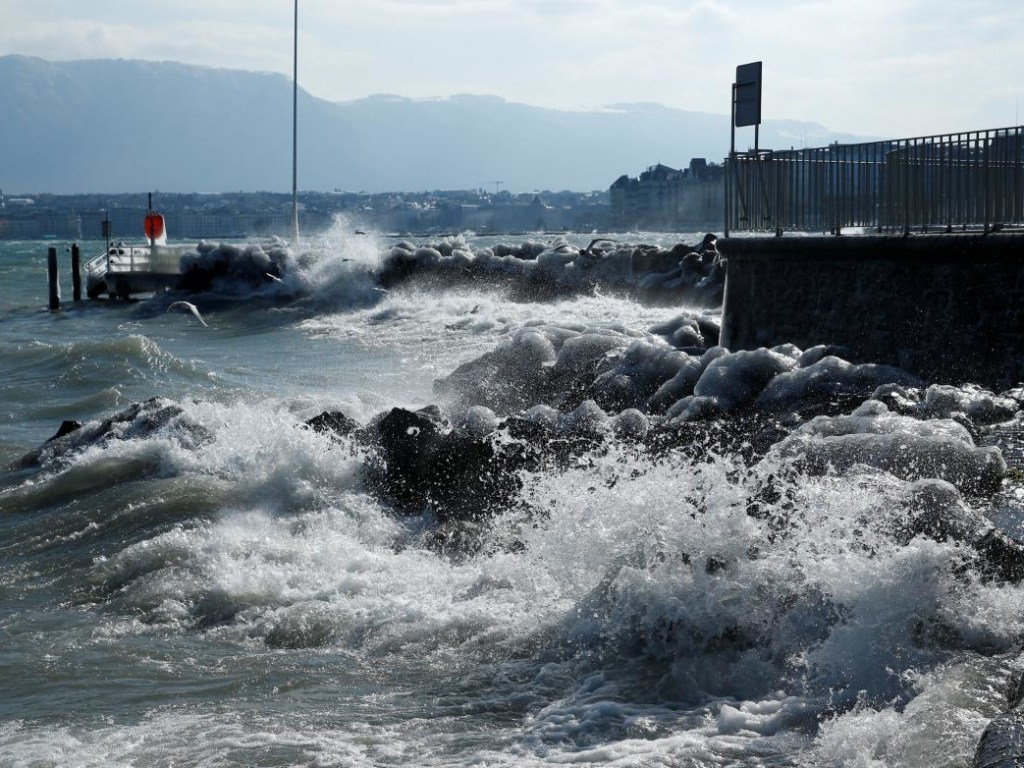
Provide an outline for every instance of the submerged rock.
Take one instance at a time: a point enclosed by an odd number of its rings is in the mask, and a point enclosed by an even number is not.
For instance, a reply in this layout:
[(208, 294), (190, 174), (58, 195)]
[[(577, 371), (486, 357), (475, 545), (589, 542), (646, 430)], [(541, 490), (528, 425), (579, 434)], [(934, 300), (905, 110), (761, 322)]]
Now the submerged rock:
[(160, 398), (154, 398), (143, 403), (135, 404), (106, 419), (82, 423), (75, 421), (65, 421), (56, 433), (44, 445), (22, 457), (18, 463), (21, 468), (29, 468), (60, 460), (93, 445), (100, 445), (116, 439), (143, 439), (166, 427), (173, 426), (180, 427), (176, 435), (189, 447), (195, 447), (212, 439), (209, 431), (200, 425), (183, 418), (183, 409), (172, 401)]
[(975, 565), (983, 577), (1016, 584), (1024, 580), (1024, 546), (1001, 531), (979, 512), (971, 508), (952, 484), (941, 480), (932, 479), (916, 482), (910, 487), (905, 503), (906, 514), (901, 518), (901, 526), (893, 533), (897, 543), (906, 544), (915, 536), (921, 535), (940, 542), (955, 541), (970, 545), (977, 553), (978, 559)]

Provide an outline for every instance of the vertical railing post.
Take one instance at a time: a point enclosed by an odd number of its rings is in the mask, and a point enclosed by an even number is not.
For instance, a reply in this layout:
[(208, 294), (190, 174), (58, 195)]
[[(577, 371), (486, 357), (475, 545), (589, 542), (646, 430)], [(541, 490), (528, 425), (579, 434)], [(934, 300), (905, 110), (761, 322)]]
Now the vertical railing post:
[(910, 144), (901, 142), (899, 159), (900, 163), (900, 181), (902, 185), (903, 201), (903, 237), (910, 237), (910, 175), (908, 169), (907, 157), (910, 151)]
[(1024, 143), (1024, 134), (1019, 126), (1014, 129), (1014, 165), (1013, 169), (1014, 179), (1014, 224), (1024, 224), (1024, 190), (1021, 183), (1024, 182), (1024, 166), (1021, 162), (1021, 153), (1024, 147), (1020, 144)]
[(731, 157), (726, 157), (725, 161), (724, 178), (724, 216), (723, 237), (728, 238), (730, 230), (730, 195), (731, 185), (730, 180), (731, 164)]
[(990, 233), (991, 219), (991, 167), (990, 162), (991, 146), (989, 140), (989, 132), (985, 130), (982, 150), (983, 154), (984, 206), (984, 234)]

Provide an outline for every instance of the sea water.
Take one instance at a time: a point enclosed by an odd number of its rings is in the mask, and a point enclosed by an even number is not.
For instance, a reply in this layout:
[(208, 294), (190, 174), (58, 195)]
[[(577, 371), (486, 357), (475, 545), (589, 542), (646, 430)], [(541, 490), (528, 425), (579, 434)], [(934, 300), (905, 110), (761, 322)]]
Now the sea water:
[[(532, 301), (462, 284), (381, 288), (371, 278), (393, 241), (338, 228), (317, 241), (297, 272), (246, 295), (194, 297), (207, 325), (170, 304), (181, 295), (161, 294), (140, 302), (66, 302), (58, 313), (46, 310), (45, 243), (0, 243), (0, 709), (0, 766), (966, 766), (985, 724), (1005, 707), (1004, 692), (1024, 631), (1024, 590), (959, 572), (964, 546), (920, 537), (899, 545), (868, 524), (895, 516), (907, 483), (881, 471), (802, 477), (786, 490), (792, 530), (776, 540), (745, 509), (761, 478), (736, 455), (654, 460), (622, 444), (562, 469), (524, 475), (522, 498), (537, 516), (510, 509), (486, 522), (481, 548), (459, 553), (432, 546), (430, 512), (402, 515), (366, 483), (364, 450), (302, 427), (305, 419), (336, 409), (364, 424), (384, 410), (437, 403), (432, 383), (538, 324), (643, 338), (682, 309), (592, 291)], [(63, 420), (95, 421), (155, 397), (174, 403), (187, 419), (135, 437), (98, 442), (37, 468), (18, 461), (49, 438)], [(991, 512), (1009, 530), (1021, 520), (1012, 492)], [(662, 237), (662, 244), (700, 241), (694, 233)]]

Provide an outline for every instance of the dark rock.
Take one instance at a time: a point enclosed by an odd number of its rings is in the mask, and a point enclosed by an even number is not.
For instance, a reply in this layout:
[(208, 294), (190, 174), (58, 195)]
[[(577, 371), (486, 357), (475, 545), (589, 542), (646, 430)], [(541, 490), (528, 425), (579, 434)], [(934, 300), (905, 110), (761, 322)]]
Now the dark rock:
[(405, 504), (423, 503), (426, 494), (425, 490), (429, 472), (428, 450), (432, 449), (438, 433), (436, 424), (425, 415), (398, 408), (394, 408), (376, 423), (376, 443), (382, 464), (378, 466), (376, 476), (388, 495)]
[(993, 527), (979, 539), (972, 543), (980, 558), (979, 569), (982, 576), (998, 581), (1018, 584), (1024, 580), (1024, 546), (997, 528)]
[(359, 429), (359, 424), (339, 411), (326, 411), (308, 420), (304, 423), (316, 432), (322, 434), (329, 434), (341, 437), (352, 435)]
[(709, 348), (719, 345), (720, 341), (721, 328), (719, 323), (708, 317), (701, 315), (696, 318), (696, 320), (699, 330), (705, 341), (705, 345)]
[(443, 518), (478, 519), (484, 515), (498, 511), (511, 504), (523, 486), (517, 472), (519, 467), (514, 455), (497, 452), (492, 441), (474, 437), (460, 430), (452, 430), (438, 440), (430, 458), (430, 475), (427, 481), (427, 497), (435, 506), (435, 515)]
[(1020, 710), (1013, 710), (997, 717), (988, 724), (979, 741), (973, 763), (974, 768), (1014, 768), (1021, 765), (1022, 745), (1024, 741), (1024, 713)]
[(677, 451), (691, 460), (709, 460), (728, 455), (738, 455), (749, 465), (763, 457), (772, 447), (792, 432), (775, 419), (753, 412), (742, 412), (729, 417), (700, 421), (660, 424), (650, 430), (645, 441), (648, 448), (655, 454)]
[(425, 505), (430, 505), (437, 520), (478, 519), (512, 503), (522, 485), (516, 472), (527, 464), (525, 453), (509, 450), (505, 445), (498, 451), (491, 437), (477, 437), (464, 430), (445, 431), (436, 407), (414, 412), (399, 408), (394, 408), (375, 423), (375, 433), (369, 439), (377, 454), (368, 469), (371, 480), (383, 493), (408, 511), (419, 513)]
[(64, 420), (54, 435), (46, 441), (48, 443), (58, 439), (79, 429), (82, 427), (82, 423), (74, 420)]
[(501, 450), (508, 454), (513, 464), (523, 470), (536, 471), (542, 467), (549, 453), (549, 448), (555, 440), (555, 433), (548, 426), (520, 417), (510, 417), (500, 424), (495, 434), (496, 439), (499, 435), (508, 438), (501, 443)]

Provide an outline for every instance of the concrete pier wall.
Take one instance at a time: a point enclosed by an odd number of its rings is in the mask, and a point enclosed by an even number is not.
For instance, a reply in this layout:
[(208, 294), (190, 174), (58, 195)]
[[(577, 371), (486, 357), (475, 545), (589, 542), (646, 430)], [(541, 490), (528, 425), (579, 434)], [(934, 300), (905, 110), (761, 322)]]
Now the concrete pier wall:
[(722, 343), (731, 349), (751, 349), (791, 342), (804, 349), (821, 343), (847, 346), (852, 361), (894, 364), (933, 380), (952, 383), (973, 382), (993, 387), (1014, 386), (1024, 380), (1024, 233), (891, 236), (732, 238), (718, 240), (719, 249), (728, 262), (724, 303)]

